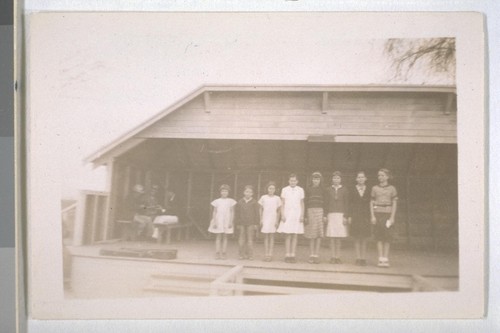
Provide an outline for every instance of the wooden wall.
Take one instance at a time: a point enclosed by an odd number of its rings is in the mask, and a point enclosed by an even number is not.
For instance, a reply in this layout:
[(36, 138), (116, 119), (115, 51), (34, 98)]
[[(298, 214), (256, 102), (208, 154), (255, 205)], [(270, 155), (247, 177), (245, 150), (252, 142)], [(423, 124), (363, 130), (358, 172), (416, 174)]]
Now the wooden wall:
[(358, 137), (369, 143), (369, 137), (384, 137), (387, 142), (413, 142), (456, 143), (456, 106), (449, 102), (450, 93), (410, 92), (329, 92), (325, 101), (321, 92), (207, 92), (208, 97), (199, 96), (140, 133), (137, 137), (150, 138), (203, 138), (289, 140), (306, 140), (312, 136), (343, 136), (349, 138)]

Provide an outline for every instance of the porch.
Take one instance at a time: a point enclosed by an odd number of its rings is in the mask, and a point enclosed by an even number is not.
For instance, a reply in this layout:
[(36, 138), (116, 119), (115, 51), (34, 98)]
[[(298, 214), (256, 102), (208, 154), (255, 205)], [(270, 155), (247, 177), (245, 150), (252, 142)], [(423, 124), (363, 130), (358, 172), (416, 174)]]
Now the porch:
[(396, 243), (410, 248), (426, 248), (434, 250), (457, 250), (458, 242), (457, 152), (455, 144), (393, 143), (362, 143), (258, 140), (148, 139), (115, 159), (110, 167), (112, 189), (110, 193), (83, 192), (81, 218), (85, 221), (76, 235), (85, 244), (122, 237), (124, 225), (131, 217), (124, 215), (126, 200), (134, 184), (142, 184), (149, 189), (154, 183), (163, 189), (175, 192), (179, 206), (181, 224), (190, 226), (192, 237), (199, 239), (210, 239), (207, 231), (210, 214), (210, 202), (219, 196), (218, 189), (224, 182), (232, 187), (231, 196), (239, 199), (246, 184), (254, 185), (256, 199), (265, 193), (265, 184), (272, 179), (277, 183), (278, 191), (287, 184), (287, 178), (290, 172), (297, 172), (301, 186), (307, 186), (312, 171), (320, 171), (325, 175), (323, 184), (329, 184), (332, 170), (343, 171), (343, 185), (350, 187), (354, 186), (355, 173), (359, 170), (366, 171), (369, 188), (376, 184), (376, 173), (379, 168), (389, 168), (395, 174), (392, 182), (398, 190), (399, 202), (396, 220)]
[[(376, 251), (373, 243), (369, 245), (368, 267), (354, 266), (355, 255), (352, 246), (346, 241), (343, 246), (343, 264), (335, 265), (328, 263), (329, 251), (325, 246), (320, 252), (321, 264), (307, 264), (308, 250), (307, 246), (299, 246), (297, 264), (283, 263), (284, 250), (282, 246), (276, 246), (273, 262), (263, 262), (263, 244), (255, 244), (255, 260), (237, 260), (237, 242), (229, 241), (228, 260), (215, 260), (213, 254), (213, 245), (212, 241), (190, 240), (169, 246), (140, 242), (122, 242), (80, 247), (68, 247), (72, 257), (70, 289), (66, 289), (66, 297), (73, 298), (161, 297), (192, 296), (228, 296), (277, 295), (323, 293), (354, 292), (407, 292), (430, 291), (458, 291), (458, 259), (455, 254), (401, 249), (395, 249), (391, 254), (391, 268), (376, 268)], [(101, 249), (119, 249), (122, 248), (149, 249), (177, 249), (178, 257), (172, 260), (109, 257), (99, 255)]]

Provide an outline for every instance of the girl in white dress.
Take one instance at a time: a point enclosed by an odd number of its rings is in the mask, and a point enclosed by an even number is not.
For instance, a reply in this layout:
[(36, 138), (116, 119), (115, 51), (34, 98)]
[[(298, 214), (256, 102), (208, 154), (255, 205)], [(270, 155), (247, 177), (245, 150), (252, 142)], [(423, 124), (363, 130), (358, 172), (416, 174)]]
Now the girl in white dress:
[(213, 209), (212, 219), (209, 226), (208, 231), (216, 235), (215, 244), (216, 256), (215, 254), (216, 259), (226, 259), (227, 239), (227, 235), (234, 233), (233, 221), (234, 219), (234, 207), (237, 202), (233, 199), (228, 197), (230, 189), (229, 185), (223, 184), (220, 188), (221, 197), (211, 202)]
[(260, 223), (261, 227), (261, 231), (264, 235), (265, 255), (264, 261), (272, 261), (272, 256), (274, 244), (274, 234), (278, 225), (279, 221), (280, 214), (281, 200), (275, 193), (276, 189), (276, 184), (273, 182), (269, 182), (267, 185), (268, 194), (262, 196), (259, 201), (260, 206), (260, 215), (261, 219)]
[(290, 263), (295, 263), (296, 261), (295, 254), (297, 246), (297, 234), (304, 234), (304, 191), (301, 187), (297, 186), (298, 182), (297, 176), (294, 174), (289, 175), (289, 186), (282, 189), (281, 197), (282, 201), (281, 212), (281, 221), (277, 231), (278, 232), (286, 234), (285, 243), (286, 254), (285, 255), (285, 262)]

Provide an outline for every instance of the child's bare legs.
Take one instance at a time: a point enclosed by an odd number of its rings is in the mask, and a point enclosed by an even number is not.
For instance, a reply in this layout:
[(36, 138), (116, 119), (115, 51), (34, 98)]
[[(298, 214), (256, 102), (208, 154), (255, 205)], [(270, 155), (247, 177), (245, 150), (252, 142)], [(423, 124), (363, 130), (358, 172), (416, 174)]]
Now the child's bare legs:
[(228, 239), (227, 234), (223, 233), (225, 234), (222, 234), (222, 257), (224, 260), (226, 256), (227, 246), (227, 241), (228, 243), (227, 239), (227, 237)]
[(334, 262), (335, 263), (340, 263), (340, 258), (341, 244), (341, 240), (343, 239), (336, 237), (334, 237), (330, 239), (330, 246), (332, 254), (332, 259)]
[(319, 237), (317, 238), (316, 238), (314, 246), (314, 255), (317, 257), (319, 257), (319, 250), (321, 247), (321, 238)]
[(291, 237), (291, 257), (295, 257), (297, 245), (297, 234), (292, 234)]
[(335, 238), (335, 250), (337, 255), (336, 258), (340, 258), (341, 244), (341, 238)]
[(239, 236), (238, 240), (239, 250), (239, 258), (242, 259), (245, 257), (245, 250), (246, 230), (245, 226), (239, 226)]
[(384, 242), (383, 245), (383, 257), (387, 259), (388, 259), (390, 250), (390, 243), (388, 242)]
[(285, 241), (285, 247), (286, 253), (285, 255), (287, 258), (291, 256), (291, 241), (292, 235), (290, 234), (286, 234)]
[(319, 256), (319, 251), (321, 243), (321, 238), (317, 237), (319, 238), (310, 239), (310, 255), (313, 256)]
[(218, 233), (217, 235), (216, 233), (215, 246), (216, 258), (219, 258), (221, 250), (221, 242), (222, 234)]
[(319, 263), (319, 251), (321, 242), (321, 238), (317, 237), (319, 238), (316, 238), (310, 239), (310, 257), (308, 261), (310, 263)]
[(309, 242), (310, 254), (310, 256), (314, 256), (315, 252), (315, 239), (313, 238), (311, 238)]
[(378, 255), (379, 258), (383, 258), (384, 256), (384, 245), (382, 241), (377, 241), (377, 245)]
[(336, 251), (335, 244), (335, 240), (334, 238), (330, 238), (330, 246), (331, 254), (331, 258), (336, 258)]
[(272, 235), (267, 233), (265, 234), (264, 235), (264, 239), (265, 255), (266, 257), (269, 256), (270, 248), (270, 235)]
[(274, 235), (275, 234), (272, 233), (268, 234), (269, 238), (268, 243), (269, 241), (269, 250), (268, 255), (270, 258), (273, 254), (274, 242)]
[(244, 227), (246, 229), (247, 239), (247, 251), (248, 259), (252, 260), (253, 258), (253, 245), (254, 231), (254, 227), (252, 226), (248, 226)]

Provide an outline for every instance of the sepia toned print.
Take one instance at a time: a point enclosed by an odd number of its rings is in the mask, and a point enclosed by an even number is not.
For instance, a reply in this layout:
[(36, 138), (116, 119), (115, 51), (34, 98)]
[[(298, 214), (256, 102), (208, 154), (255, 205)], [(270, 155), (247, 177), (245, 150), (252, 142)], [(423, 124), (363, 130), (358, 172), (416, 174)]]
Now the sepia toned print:
[[(459, 184), (460, 146), (459, 122), (461, 93), (457, 81), (457, 38), (443, 33), (429, 37), (397, 37), (371, 36), (336, 39), (333, 33), (322, 32), (328, 41), (310, 50), (313, 58), (295, 62), (291, 55), (284, 56), (281, 61), (295, 63), (296, 75), (266, 63), (238, 67), (238, 56), (247, 61), (248, 44), (257, 40), (244, 32), (206, 35), (193, 28), (188, 38), (163, 32), (163, 23), (148, 28), (139, 16), (132, 16), (145, 40), (133, 35), (130, 39), (150, 51), (130, 50), (123, 32), (103, 45), (106, 33), (123, 26), (120, 15), (109, 21), (78, 13), (69, 24), (54, 16), (50, 22), (56, 27), (68, 24), (77, 33), (92, 20), (102, 25), (94, 40), (82, 38), (82, 48), (64, 49), (50, 65), (59, 71), (53, 80), (58, 83), (53, 124), (61, 137), (60, 161), (67, 160), (69, 168), (61, 169), (58, 178), (62, 221), (58, 228), (61, 260), (59, 302), (76, 302), (86, 308), (88, 302), (124, 304), (130, 309), (144, 301), (163, 302), (216, 302), (246, 305), (328, 298), (337, 305), (316, 315), (322, 318), (349, 317), (398, 317), (398, 312), (356, 311), (355, 298), (379, 302), (417, 298), (425, 302), (443, 294), (453, 298), (468, 292), (462, 268), (463, 241)], [(152, 80), (151, 101), (136, 88), (136, 95), (120, 96), (119, 89), (108, 85), (110, 75), (118, 87), (128, 89), (119, 79), (118, 65), (126, 59), (145, 71), (123, 67), (126, 76), (137, 74), (137, 81)], [(262, 51), (273, 60), (272, 50), (292, 49), (286, 42), (280, 48), (275, 43), (283, 33), (278, 31), (267, 39), (261, 36)], [(117, 54), (115, 65), (97, 51), (113, 56), (111, 45), (131, 52), (129, 58)], [(232, 60), (234, 56), (238, 73), (226, 73), (218, 58)], [(313, 317), (298, 309), (288, 312), (286, 308), (275, 317)], [(212, 72), (205, 78), (181, 72), (202, 68)], [(234, 26), (257, 23), (263, 18), (255, 13)], [(169, 102), (160, 108), (159, 84), (164, 88)], [(34, 32), (31, 53), (43, 50), (38, 37)], [(166, 26), (182, 30), (187, 22), (174, 20)], [(157, 67), (164, 77), (159, 78), (146, 68), (148, 63)], [(72, 119), (61, 112), (64, 107), (76, 107)], [(325, 73), (309, 67), (321, 58)], [(140, 314), (135, 318), (163, 318), (155, 310), (153, 314)], [(351, 305), (353, 310), (336, 311), (339, 302)], [(310, 46), (315, 37), (306, 35), (299, 42)], [(330, 51), (338, 55), (338, 63), (329, 65)], [(182, 43), (186, 59), (176, 57), (181, 48), (173, 42)], [(224, 13), (202, 18), (205, 25)], [(213, 312), (200, 311), (193, 317), (209, 317)], [(235, 47), (223, 43), (238, 35)], [(178, 310), (176, 317), (183, 318), (194, 315)], [(251, 317), (267, 317), (271, 314), (257, 311)], [(32, 90), (40, 88), (40, 81), (32, 79)], [(277, 15), (276, 22), (288, 22), (286, 16)], [(172, 72), (182, 76), (177, 87)], [(109, 87), (109, 98), (98, 89)], [(300, 19), (307, 22), (315, 16), (302, 15)], [(236, 312), (220, 318), (245, 316)], [(50, 134), (35, 132), (33, 138)], [(178, 19), (182, 14), (164, 14)], [(219, 52), (217, 57), (203, 52)], [(149, 48), (157, 42), (156, 52)]]

